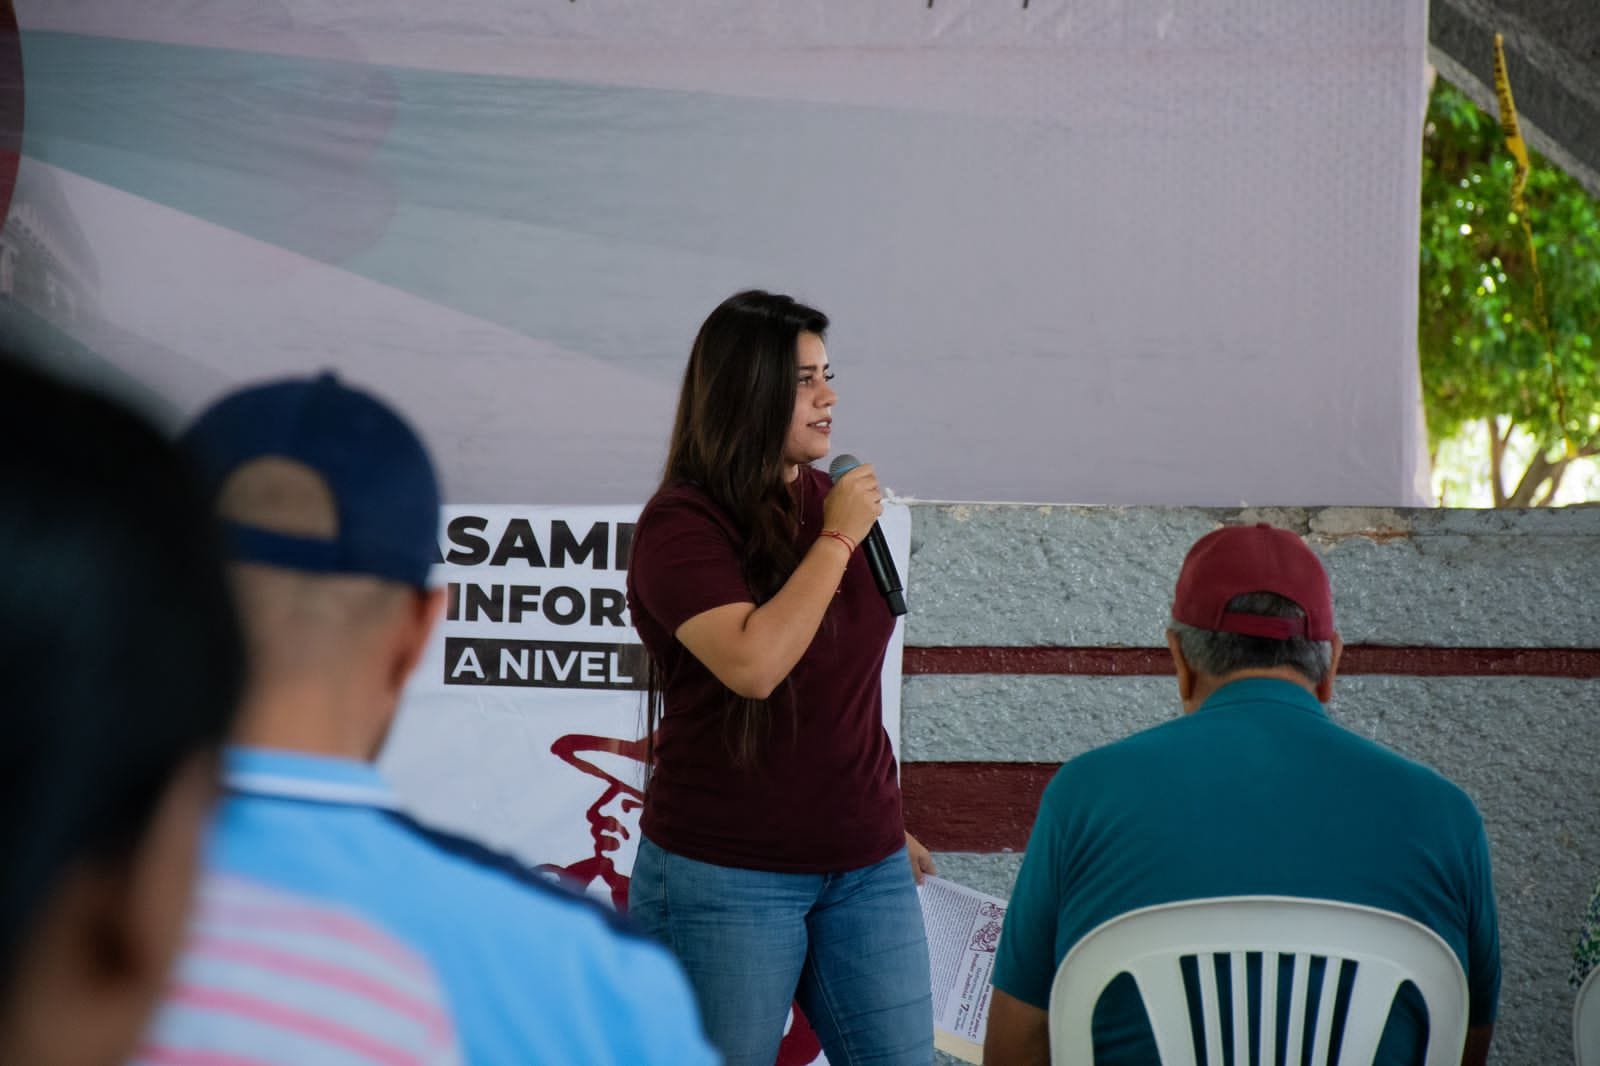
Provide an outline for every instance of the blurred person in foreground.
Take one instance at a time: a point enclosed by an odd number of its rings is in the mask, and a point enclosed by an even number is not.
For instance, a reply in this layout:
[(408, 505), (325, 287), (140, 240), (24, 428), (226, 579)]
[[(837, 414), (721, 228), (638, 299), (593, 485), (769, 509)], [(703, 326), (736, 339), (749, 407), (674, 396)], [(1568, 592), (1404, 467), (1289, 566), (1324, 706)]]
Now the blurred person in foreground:
[[(1469, 985), (1469, 1027), (1462, 1062), (1476, 1066), (1486, 1061), (1501, 978), (1496, 910), (1488, 845), (1480, 815), (1468, 795), (1438, 773), (1333, 723), (1326, 711), (1343, 647), (1334, 624), (1331, 586), (1319, 558), (1292, 532), (1258, 525), (1215, 530), (1193, 545), (1180, 570), (1167, 631), (1184, 716), (1075, 758), (1063, 766), (1046, 790), (1011, 899), (995, 964), (984, 1061), (992, 1066), (1048, 1063), (1048, 998), (1059, 963), (1084, 935), (1107, 920), (1138, 908), (1188, 899), (1244, 895), (1298, 896), (1348, 902), (1402, 914), (1434, 930), (1457, 955)], [(1126, 973), (1108, 986), (1094, 1014), (1095, 1060), (1103, 1065), (1158, 1062), (1138, 992)], [(1421, 1064), (1428, 1027), (1420, 995), (1408, 983), (1397, 998), (1375, 1062), (1387, 1066)]]
[(0, 352), (0, 525), (0, 705), (5, 715), (0, 767), (0, 1062), (36, 1066), (106, 1066), (126, 1060), (164, 987), (188, 914), (204, 822), (216, 796), (219, 750), (231, 724), (244, 669), (239, 637), (202, 497), (176, 449), (152, 425), (102, 397), (49, 380)]
[(204, 411), (184, 436), (225, 528), (252, 667), (237, 745), (226, 754), (225, 797), (207, 860), (215, 870), (354, 910), (429, 960), (440, 979), (468, 1061), (486, 1066), (523, 1062), (713, 1064), (686, 981), (668, 954), (608, 909), (557, 887), (515, 860), (413, 820), (373, 764), (394, 721), (403, 687), (423, 652), (442, 605), (443, 590), (427, 587), (436, 546), (440, 499), (432, 462), (412, 428), (381, 401), (328, 375), (242, 388)]

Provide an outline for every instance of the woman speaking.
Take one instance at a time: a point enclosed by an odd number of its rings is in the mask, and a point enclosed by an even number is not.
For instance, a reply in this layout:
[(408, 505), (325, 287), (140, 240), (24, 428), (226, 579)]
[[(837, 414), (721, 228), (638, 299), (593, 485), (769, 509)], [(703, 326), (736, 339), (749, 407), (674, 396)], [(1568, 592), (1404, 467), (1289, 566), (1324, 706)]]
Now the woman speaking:
[(922, 919), (909, 862), (894, 757), (882, 723), (880, 671), (894, 622), (857, 547), (882, 511), (881, 490), (871, 466), (858, 466), (834, 483), (808, 465), (828, 454), (836, 394), (824, 342), (828, 317), (785, 296), (750, 290), (729, 298), (708, 317), (696, 337), (686, 368), (662, 482), (637, 523), (628, 578), (631, 615), (650, 658), (649, 725), (654, 742), (638, 853), (630, 887), (630, 914), (678, 956), (695, 989), (710, 1038), (732, 1066), (772, 1066), (791, 1000), (799, 1000), (833, 1065), (930, 1063), (933, 1052), (929, 966)]

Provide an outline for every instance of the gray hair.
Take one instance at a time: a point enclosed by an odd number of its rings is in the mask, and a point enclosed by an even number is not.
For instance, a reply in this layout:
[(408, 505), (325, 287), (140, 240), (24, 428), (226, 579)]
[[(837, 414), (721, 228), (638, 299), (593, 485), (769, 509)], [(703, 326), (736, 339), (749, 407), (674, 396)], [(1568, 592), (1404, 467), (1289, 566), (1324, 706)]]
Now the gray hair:
[[(1282, 640), (1202, 629), (1170, 618), (1167, 628), (1178, 635), (1181, 652), (1191, 667), (1203, 674), (1219, 677), (1241, 670), (1292, 666), (1314, 684), (1321, 683), (1332, 663), (1332, 641), (1315, 641), (1302, 637)], [(1283, 618), (1304, 617), (1304, 611), (1292, 601), (1271, 592), (1253, 592), (1236, 597), (1227, 604), (1227, 611)]]

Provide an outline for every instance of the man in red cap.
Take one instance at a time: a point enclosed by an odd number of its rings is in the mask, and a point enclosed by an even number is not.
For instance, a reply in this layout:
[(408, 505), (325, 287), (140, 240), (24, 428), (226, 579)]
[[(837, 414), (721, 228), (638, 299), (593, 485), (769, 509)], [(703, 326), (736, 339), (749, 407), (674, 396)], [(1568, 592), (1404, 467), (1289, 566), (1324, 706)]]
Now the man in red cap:
[[(984, 1061), (999, 1064), (1048, 1063), (1047, 1003), (1056, 969), (1077, 940), (1104, 921), (1138, 908), (1188, 899), (1244, 895), (1276, 895), (1339, 900), (1399, 913), (1430, 927), (1453, 948), (1468, 979), (1470, 1027), (1462, 1063), (1485, 1063), (1500, 982), (1497, 922), (1487, 842), (1479, 813), (1464, 792), (1438, 774), (1333, 723), (1326, 713), (1342, 648), (1335, 626), (1330, 583), (1319, 559), (1296, 534), (1264, 525), (1219, 528), (1193, 545), (1180, 571), (1167, 632), (1184, 716), (1069, 761), (1047, 787), (1010, 903), (995, 966)], [(1159, 1062), (1137, 990), (1125, 974), (1109, 986), (1097, 1009), (1093, 1036), (1099, 1065)], [(1396, 1001), (1376, 1062), (1388, 1066), (1422, 1063), (1428, 1024), (1420, 996), (1408, 984)]]

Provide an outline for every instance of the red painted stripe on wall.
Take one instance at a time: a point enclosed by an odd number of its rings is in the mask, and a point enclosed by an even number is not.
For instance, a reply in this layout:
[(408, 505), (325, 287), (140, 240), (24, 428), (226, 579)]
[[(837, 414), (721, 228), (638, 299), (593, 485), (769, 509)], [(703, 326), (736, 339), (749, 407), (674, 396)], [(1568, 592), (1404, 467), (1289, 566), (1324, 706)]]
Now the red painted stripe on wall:
[[(905, 675), (1042, 675), (1155, 676), (1172, 674), (1170, 660), (1166, 648), (957, 646), (951, 647), (906, 647), (903, 668)], [(1445, 676), (1523, 676), (1586, 679), (1600, 678), (1600, 648), (1458, 648), (1355, 645), (1346, 647), (1340, 672), (1346, 675)]]
[[(901, 775), (907, 826), (930, 849), (945, 851), (982, 852), (1023, 851), (1043, 790), (1058, 768), (1058, 763), (990, 762), (911, 762), (902, 764)], [(1170, 658), (1165, 648), (1003, 647), (966, 646), (960, 647), (912, 647), (905, 649), (905, 675), (998, 675), (1162, 676), (1171, 674)], [(1395, 647), (1362, 645), (1347, 647), (1340, 673), (1424, 677), (1528, 676), (1580, 679), (1600, 679), (1600, 649)]]
[(1021, 851), (1025, 848), (1043, 790), (1060, 766), (1056, 763), (1010, 763), (914, 762), (901, 765), (901, 781), (907, 829), (932, 850), (978, 852)]

